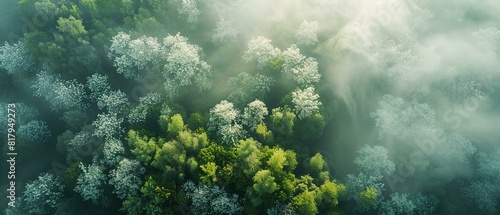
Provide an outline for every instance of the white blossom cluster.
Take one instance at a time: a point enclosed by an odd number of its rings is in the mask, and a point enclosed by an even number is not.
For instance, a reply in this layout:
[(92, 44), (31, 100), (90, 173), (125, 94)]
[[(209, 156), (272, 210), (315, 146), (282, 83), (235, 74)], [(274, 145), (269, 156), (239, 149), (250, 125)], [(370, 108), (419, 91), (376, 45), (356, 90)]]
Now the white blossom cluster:
[(217, 45), (223, 45), (225, 44), (231, 47), (233, 47), (237, 46), (238, 42), (238, 37), (239, 33), (237, 29), (235, 28), (231, 22), (223, 19), (222, 19), (217, 22), (216, 27), (214, 31), (215, 32), (212, 37), (212, 42)]
[(31, 143), (44, 143), (50, 138), (51, 134), (46, 123), (44, 121), (38, 120), (33, 120), (25, 124), (21, 124), (18, 129), (16, 133), (18, 134), (19, 138), (27, 141)]
[(109, 49), (108, 57), (113, 60), (113, 65), (117, 68), (117, 72), (123, 75), (127, 78), (142, 82), (146, 79), (143, 77), (149, 77), (161, 70), (161, 65), (157, 63), (162, 57), (163, 54), (161, 45), (156, 38), (144, 36), (134, 40), (131, 40), (130, 36), (122, 31), (112, 38), (112, 43)]
[(0, 47), (0, 68), (7, 70), (7, 73), (11, 75), (21, 72), (28, 72), (33, 71), (34, 63), (34, 59), (32, 55), (27, 51), (22, 41), (19, 41), (11, 46), (8, 42), (5, 42), (3, 46)]
[(284, 76), (293, 80), (294, 80), (302, 86), (305, 87), (313, 85), (315, 83), (319, 82), (321, 75), (318, 71), (318, 64), (316, 60), (312, 57), (307, 58), (301, 54), (299, 48), (294, 44), (282, 53), (282, 55), (284, 62), (282, 68), (282, 72)]
[(228, 79), (228, 86), (232, 88), (230, 95), (228, 96), (228, 100), (232, 101), (239, 104), (242, 103), (246, 103), (256, 98), (261, 99), (265, 99), (266, 94), (270, 92), (270, 88), (273, 86), (276, 81), (271, 77), (259, 74), (252, 75), (246, 72), (242, 72), (236, 76)]
[(128, 122), (132, 124), (143, 122), (145, 121), (150, 108), (151, 107), (160, 104), (162, 101), (161, 94), (154, 92), (150, 92), (143, 97), (139, 98), (139, 105), (133, 108), (130, 112), (128, 116)]
[(215, 131), (222, 139), (222, 144), (232, 145), (236, 145), (240, 139), (244, 138), (246, 131), (244, 126), (251, 131), (255, 130), (258, 124), (262, 122), (264, 118), (269, 114), (266, 105), (262, 101), (258, 100), (249, 103), (244, 109), (243, 115), (233, 105), (233, 103), (223, 100), (209, 111), (209, 115), (208, 130)]
[(242, 124), (250, 128), (250, 130), (255, 130), (258, 124), (261, 123), (268, 114), (268, 111), (266, 106), (263, 102), (259, 100), (256, 100), (248, 104), (248, 106), (244, 108), (244, 111), (242, 117)]
[(201, 59), (201, 48), (196, 45), (190, 44), (187, 38), (178, 33), (174, 36), (170, 35), (165, 38), (164, 43), (167, 55), (166, 58), (167, 62), (165, 66), (166, 71), (162, 74), (166, 80), (165, 85), (169, 97), (174, 97), (177, 93), (179, 87), (195, 84), (199, 87), (200, 91), (208, 89), (212, 86), (211, 85), (207, 78), (212, 75), (211, 66)]
[(145, 168), (141, 166), (140, 162), (136, 160), (130, 160), (125, 158), (120, 161), (115, 169), (111, 170), (109, 184), (114, 187), (113, 193), (117, 194), (118, 198), (124, 199), (131, 195), (136, 195), (142, 184), (141, 175), (145, 172)]
[(168, 97), (173, 98), (176, 96), (180, 87), (196, 84), (200, 90), (205, 90), (211, 87), (208, 77), (212, 76), (211, 66), (201, 59), (202, 51), (200, 47), (189, 43), (187, 38), (179, 34), (167, 36), (162, 43), (158, 43), (156, 38), (148, 37), (142, 37), (135, 40), (131, 40), (128, 34), (121, 32), (113, 37), (111, 46), (108, 55), (113, 61), (118, 73), (122, 74), (126, 77), (141, 82), (151, 79), (154, 80), (160, 78), (164, 78), (164, 85)]
[(375, 121), (375, 125), (380, 129), (378, 134), (382, 137), (387, 135), (403, 139), (411, 136), (422, 137), (431, 135), (438, 129), (434, 110), (427, 104), (418, 103), (417, 101), (408, 102), (400, 98), (390, 95), (384, 95), (382, 99), (379, 103), (380, 107), (376, 111), (371, 113), (370, 115)]
[(111, 139), (116, 137), (122, 132), (121, 123), (123, 122), (123, 118), (119, 118), (116, 114), (112, 114), (108, 113), (106, 114), (98, 114), (97, 118), (92, 124), (95, 128), (94, 133), (93, 135), (97, 137), (103, 137), (106, 139)]
[(111, 114), (121, 114), (122, 112), (126, 107), (129, 103), (126, 94), (119, 90), (115, 91), (112, 91), (107, 94), (104, 94), (100, 96), (98, 101), (97, 104), (100, 110), (101, 109), (105, 109)]
[(305, 20), (304, 20), (299, 27), (295, 35), (299, 45), (301, 44), (308, 45), (313, 45), (313, 44), (318, 42), (317, 33), (319, 30), (319, 23), (316, 21), (309, 22)]
[(86, 168), (81, 162), (79, 168), (83, 171), (77, 178), (77, 184), (74, 191), (80, 194), (84, 200), (90, 200), (94, 203), (97, 204), (104, 190), (104, 186), (106, 182), (106, 176), (104, 173), (104, 167), (100, 166), (96, 164), (92, 164), (87, 167)]
[(293, 92), (292, 93), (292, 102), (294, 105), (294, 111), (300, 120), (308, 117), (314, 114), (319, 112), (319, 106), (323, 104), (319, 100), (318, 102), (319, 95), (314, 92), (314, 88), (313, 87), (309, 87), (303, 90), (299, 89)]
[(70, 150), (78, 151), (83, 147), (91, 143), (92, 142), (92, 138), (91, 133), (83, 131), (79, 133), (73, 138), (73, 139), (68, 142), (68, 146), (70, 147)]
[(111, 88), (108, 82), (108, 76), (97, 73), (96, 73), (88, 77), (87, 78), (87, 82), (86, 86), (90, 91), (91, 92), (89, 97), (95, 102), (97, 102), (99, 98), (103, 95), (108, 94), (111, 92)]
[(33, 86), (31, 87), (35, 90), (34, 95), (38, 97), (42, 97), (49, 102), (52, 110), (57, 111), (75, 109), (83, 110), (87, 108), (87, 104), (84, 103), (84, 98), (86, 98), (85, 88), (83, 84), (79, 83), (75, 80), (61, 80), (60, 76), (51, 74), (45, 71), (41, 71), (37, 76)]
[(239, 141), (237, 140), (244, 135), (244, 131), (242, 126), (239, 120), (240, 116), (240, 112), (234, 108), (233, 103), (223, 100), (213, 108), (210, 111), (209, 123), (208, 124), (208, 129), (213, 131), (217, 131), (217, 134), (221, 136), (224, 144), (235, 144)]
[(187, 196), (191, 201), (191, 208), (194, 213), (203, 215), (220, 214), (220, 215), (225, 214), (232, 215), (239, 214), (243, 211), (243, 207), (241, 206), (240, 201), (237, 194), (230, 195), (224, 190), (216, 185), (214, 186), (208, 186), (202, 183), (198, 185), (194, 184), (192, 181), (188, 181), (182, 185), (182, 186)]
[(29, 214), (47, 214), (54, 210), (62, 198), (63, 194), (64, 187), (53, 174), (47, 173), (42, 173), (36, 180), (28, 182), (25, 187), (22, 198), (25, 204), (25, 208)]
[(197, 6), (197, 1), (195, 0), (180, 0), (180, 4), (181, 4), (178, 8), (178, 13), (183, 16), (186, 16), (186, 19), (188, 23), (194, 23), (198, 22), (198, 17), (200, 14), (200, 12)]
[(354, 162), (358, 167), (361, 172), (371, 177), (381, 178), (385, 175), (389, 175), (395, 172), (395, 166), (394, 162), (389, 159), (389, 151), (385, 147), (377, 145), (372, 147), (368, 145), (366, 145), (358, 151), (358, 155), (354, 161)]
[(122, 160), (125, 150), (121, 141), (117, 139), (109, 139), (104, 142), (103, 152), (104, 162), (104, 163), (110, 166), (112, 166), (116, 164), (120, 161)]
[(252, 38), (248, 43), (248, 50), (244, 52), (243, 58), (246, 62), (257, 61), (257, 69), (263, 69), (268, 63), (268, 62), (276, 58), (282, 52), (278, 48), (272, 47), (271, 40), (266, 38), (262, 36)]

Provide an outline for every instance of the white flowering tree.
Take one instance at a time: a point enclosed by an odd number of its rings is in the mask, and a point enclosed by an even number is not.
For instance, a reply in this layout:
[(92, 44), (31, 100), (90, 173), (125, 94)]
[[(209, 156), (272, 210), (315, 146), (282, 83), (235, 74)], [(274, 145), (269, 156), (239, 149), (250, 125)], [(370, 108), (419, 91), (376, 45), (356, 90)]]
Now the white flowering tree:
[(478, 179), (462, 189), (463, 194), (468, 200), (476, 204), (476, 205), (483, 213), (492, 214), (497, 214), (498, 202), (500, 198), (500, 148), (496, 147), (488, 154), (483, 152), (479, 153), (477, 157), (478, 166), (477, 171), (478, 175)]
[(113, 166), (119, 162), (123, 159), (123, 155), (125, 151), (123, 144), (120, 140), (116, 139), (109, 139), (104, 142), (103, 153), (103, 159), (104, 163), (110, 166)]
[(259, 74), (252, 75), (246, 72), (242, 72), (236, 76), (228, 79), (228, 86), (232, 89), (230, 94), (227, 99), (238, 104), (245, 103), (249, 102), (256, 98), (263, 100), (270, 91), (270, 89), (276, 81), (272, 77)]
[(202, 51), (200, 47), (189, 43), (187, 38), (178, 33), (175, 35), (169, 35), (164, 39), (163, 43), (158, 43), (156, 38), (143, 36), (133, 41), (128, 34), (121, 32), (113, 37), (108, 56), (113, 61), (118, 73), (122, 74), (126, 77), (140, 82), (144, 82), (148, 80), (157, 80), (163, 78), (166, 91), (168, 97), (173, 98), (176, 96), (180, 87), (196, 84), (200, 90), (209, 89), (211, 85), (208, 79), (211, 75), (211, 66), (201, 59)]
[(38, 120), (33, 120), (25, 124), (21, 124), (18, 129), (16, 133), (17, 135), (18, 133), (19, 138), (27, 141), (31, 143), (44, 143), (50, 138), (51, 134), (46, 123), (44, 121)]
[(111, 88), (108, 82), (108, 76), (97, 73), (96, 73), (92, 75), (88, 77), (87, 76), (87, 81), (86, 86), (89, 90), (91, 92), (89, 96), (89, 98), (93, 100), (95, 102), (97, 102), (99, 98), (103, 95), (109, 94), (111, 92)]
[(95, 128), (94, 133), (93, 135), (97, 137), (103, 137), (106, 139), (110, 139), (114, 138), (118, 136), (122, 133), (121, 123), (123, 122), (123, 118), (119, 118), (116, 114), (98, 114), (97, 118), (92, 124)]
[(223, 19), (221, 18), (217, 23), (212, 38), (212, 42), (217, 45), (227, 45), (231, 47), (233, 47), (237, 46), (238, 42), (239, 31), (235, 28), (231, 22)]
[(178, 7), (178, 13), (182, 16), (184, 16), (187, 22), (193, 24), (198, 22), (198, 17), (200, 14), (200, 12), (197, 5), (197, 0), (176, 0), (177, 4), (179, 4)]
[(213, 108), (210, 110), (209, 115), (208, 129), (212, 131), (216, 131), (218, 135), (222, 138), (224, 144), (235, 145), (240, 138), (244, 137), (245, 132), (240, 122), (240, 112), (236, 109), (234, 107), (232, 103), (225, 100), (223, 100)]
[(318, 65), (317, 61), (313, 58), (307, 58), (301, 54), (299, 48), (294, 44), (286, 50), (282, 52), (282, 56), (284, 61), (282, 68), (282, 72), (284, 76), (295, 81), (302, 86), (307, 87), (319, 82), (321, 75), (318, 71)]
[(34, 95), (38, 97), (42, 97), (50, 103), (50, 108), (55, 111), (67, 110), (72, 109), (76, 109), (83, 110), (87, 108), (87, 104), (84, 103), (84, 98), (86, 98), (85, 89), (83, 84), (79, 83), (75, 80), (62, 80), (58, 74), (57, 75), (51, 74), (45, 71), (41, 71), (37, 76), (32, 87), (34, 90)]
[(246, 126), (251, 130), (255, 130), (258, 124), (261, 123), (268, 114), (268, 111), (266, 106), (263, 102), (259, 100), (256, 100), (248, 104), (248, 106), (244, 108), (244, 111), (242, 117), (242, 124)]
[(257, 62), (257, 68), (262, 69), (268, 64), (268, 62), (276, 58), (282, 52), (277, 48), (273, 47), (271, 43), (272, 41), (262, 36), (258, 36), (251, 39), (248, 43), (248, 47), (243, 56), (243, 58), (246, 62), (255, 61)]
[(430, 135), (438, 128), (435, 115), (435, 111), (427, 104), (419, 103), (415, 101), (409, 102), (397, 97), (390, 95), (384, 95), (382, 99), (379, 103), (379, 109), (369, 115), (375, 120), (375, 124), (379, 129), (379, 135), (382, 137), (388, 136), (402, 139), (413, 136), (421, 137)]
[(34, 63), (34, 58), (26, 49), (22, 41), (19, 41), (11, 46), (8, 42), (5, 42), (3, 46), (0, 47), (0, 68), (5, 69), (8, 74), (12, 75), (21, 72), (29, 72), (33, 71)]
[(120, 161), (115, 169), (111, 170), (109, 184), (114, 187), (114, 192), (119, 198), (124, 199), (130, 195), (136, 195), (138, 191), (142, 185), (141, 175), (145, 172), (145, 168), (141, 166), (140, 162), (136, 160), (130, 160), (125, 158)]
[(304, 20), (299, 27), (295, 35), (296, 38), (299, 45), (301, 44), (308, 45), (312, 45), (318, 42), (317, 33), (319, 30), (319, 23), (316, 21), (309, 22), (305, 20)]
[(118, 115), (122, 113), (129, 103), (126, 94), (119, 90), (115, 91), (112, 91), (107, 94), (104, 94), (99, 97), (97, 104), (100, 110), (101, 109), (105, 109), (111, 114), (116, 114)]
[(388, 155), (389, 151), (385, 147), (377, 145), (372, 147), (368, 145), (366, 145), (358, 151), (358, 155), (354, 161), (354, 162), (358, 167), (360, 171), (366, 175), (373, 177), (380, 178), (384, 176), (384, 175), (388, 175), (392, 174), (395, 170), (395, 164), (390, 160)]
[(84, 200), (89, 200), (96, 204), (98, 204), (104, 190), (104, 186), (107, 178), (104, 172), (104, 167), (96, 164), (92, 164), (87, 167), (80, 163), (81, 174), (77, 177), (77, 184), (74, 191), (80, 194)]
[(201, 183), (198, 185), (194, 184), (191, 180), (182, 185), (187, 197), (191, 200), (191, 209), (194, 213), (203, 215), (216, 214), (227, 214), (229, 215), (240, 214), (243, 212), (243, 208), (241, 205), (240, 200), (237, 194), (229, 194), (224, 190), (216, 185), (212, 186), (208, 186), (205, 184)]
[(140, 123), (145, 121), (148, 114), (153, 106), (159, 105), (162, 101), (161, 94), (160, 94), (156, 92), (150, 92), (143, 97), (139, 98), (139, 103), (136, 107), (132, 108), (128, 116), (128, 122), (132, 124), (136, 123)]
[(179, 87), (196, 84), (200, 90), (210, 89), (211, 85), (208, 79), (212, 74), (211, 71), (211, 66), (201, 59), (202, 51), (200, 47), (189, 43), (187, 38), (178, 33), (174, 36), (170, 35), (164, 39), (165, 52), (168, 53), (166, 57), (167, 62), (164, 68), (163, 76), (166, 80), (165, 84), (165, 88), (169, 97), (175, 97)]
[(25, 206), (25, 210), (30, 214), (46, 214), (53, 213), (57, 205), (60, 201), (63, 195), (64, 187), (53, 174), (47, 173), (42, 173), (36, 180), (28, 182), (25, 187), (25, 191), (23, 193), (22, 199)]
[(83, 147), (89, 144), (93, 141), (92, 138), (91, 133), (85, 131), (81, 131), (83, 132), (78, 133), (75, 137), (68, 142), (69, 150), (77, 152), (78, 151)]
[(163, 55), (162, 47), (156, 38), (144, 36), (134, 40), (131, 39), (129, 35), (123, 32), (120, 32), (112, 38), (112, 43), (109, 49), (108, 57), (113, 61), (113, 65), (117, 68), (117, 72), (123, 75), (127, 78), (142, 82), (148, 78), (154, 77), (154, 75), (161, 71), (162, 65), (159, 61)]
[(308, 117), (315, 113), (319, 113), (319, 106), (323, 104), (322, 103), (318, 101), (319, 95), (314, 92), (314, 88), (313, 87), (309, 87), (303, 90), (299, 89), (293, 92), (292, 93), (292, 102), (294, 105), (294, 111), (300, 120)]

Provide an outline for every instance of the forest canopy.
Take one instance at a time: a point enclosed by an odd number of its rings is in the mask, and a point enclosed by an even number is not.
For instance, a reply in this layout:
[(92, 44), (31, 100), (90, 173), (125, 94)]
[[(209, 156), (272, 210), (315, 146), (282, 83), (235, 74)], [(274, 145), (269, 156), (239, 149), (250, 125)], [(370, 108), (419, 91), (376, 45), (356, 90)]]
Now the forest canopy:
[[(104, 214), (151, 215), (176, 214), (262, 214), (274, 215), (355, 214), (498, 214), (500, 209), (500, 133), (497, 126), (500, 121), (500, 32), (500, 5), (492, 0), (479, 4), (468, 1), (392, 0), (378, 1), (350, 0), (207, 1), (191, 0), (19, 0), (0, 3), (0, 14), (5, 14), (0, 37), (0, 132), (3, 136), (2, 159), (9, 160), (15, 150), (15, 180), (0, 184), (9, 196), (15, 181), (15, 195), (0, 208), (5, 215), (47, 214), (64, 215)], [(1, 170), (9, 173), (13, 165), (3, 161)]]

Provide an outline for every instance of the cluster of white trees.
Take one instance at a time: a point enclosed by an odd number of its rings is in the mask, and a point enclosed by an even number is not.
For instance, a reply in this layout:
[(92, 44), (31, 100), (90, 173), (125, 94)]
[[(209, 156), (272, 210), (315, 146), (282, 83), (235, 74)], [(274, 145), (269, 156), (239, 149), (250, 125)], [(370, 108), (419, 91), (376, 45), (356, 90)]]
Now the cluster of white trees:
[(264, 118), (269, 114), (266, 106), (261, 100), (256, 100), (248, 104), (244, 109), (243, 115), (242, 113), (234, 107), (233, 103), (223, 100), (209, 111), (210, 116), (209, 117), (208, 129), (212, 131), (216, 131), (219, 136), (221, 137), (223, 144), (232, 145), (236, 145), (240, 139), (242, 139), (246, 134), (245, 128), (252, 131), (256, 129), (257, 125), (262, 122)]
[(113, 37), (108, 56), (113, 62), (118, 72), (128, 78), (141, 82), (148, 80), (156, 80), (159, 78), (164, 78), (164, 84), (167, 96), (173, 98), (177, 96), (180, 87), (196, 84), (200, 90), (205, 90), (212, 87), (208, 79), (211, 75), (211, 66), (206, 63), (201, 57), (202, 51), (200, 47), (189, 43), (187, 38), (179, 34), (167, 36), (161, 44), (156, 38), (143, 36), (133, 41), (128, 34), (121, 32)]
[(26, 184), (25, 189), (22, 196), (22, 200), (24, 205), (24, 209), (30, 214), (48, 214), (53, 212), (63, 196), (64, 187), (54, 175), (49, 173), (43, 173), (35, 180), (31, 181)]
[(284, 62), (282, 68), (282, 72), (284, 76), (297, 82), (301, 86), (306, 87), (311, 86), (316, 83), (320, 81), (321, 75), (318, 71), (318, 65), (317, 61), (313, 58), (309, 57), (307, 58), (301, 54), (299, 49), (294, 43), (287, 50), (283, 51), (282, 55)]
[(295, 35), (299, 45), (301, 44), (308, 45), (312, 45), (318, 42), (317, 33), (320, 29), (319, 27), (319, 23), (317, 21), (313, 21), (309, 22), (305, 20), (304, 20), (299, 27)]
[(292, 93), (292, 102), (294, 106), (294, 111), (300, 120), (308, 117), (312, 115), (312, 114), (319, 113), (319, 106), (323, 104), (319, 100), (318, 102), (319, 95), (314, 92), (314, 88), (313, 87), (309, 87), (303, 90), (299, 89), (293, 92)]
[(22, 41), (19, 41), (11, 46), (8, 42), (5, 42), (3, 46), (0, 46), (0, 68), (5, 69), (9, 75), (13, 75), (17, 73), (30, 72), (34, 71), (34, 62), (35, 64), (34, 58), (26, 49)]
[(52, 74), (46, 71), (41, 71), (36, 75), (36, 79), (32, 87), (34, 90), (34, 94), (35, 96), (44, 98), (49, 103), (52, 110), (57, 111), (64, 111), (73, 109), (84, 110), (89, 106), (83, 101), (87, 97), (84, 85), (80, 83), (75, 80), (62, 80), (59, 74)]
[(211, 186), (201, 183), (197, 185), (191, 181), (188, 181), (182, 185), (182, 186), (187, 196), (191, 201), (191, 210), (197, 214), (205, 215), (216, 214), (226, 214), (230, 215), (239, 214), (243, 212), (243, 208), (241, 205), (241, 201), (237, 194), (228, 194), (225, 190), (221, 188), (216, 185)]

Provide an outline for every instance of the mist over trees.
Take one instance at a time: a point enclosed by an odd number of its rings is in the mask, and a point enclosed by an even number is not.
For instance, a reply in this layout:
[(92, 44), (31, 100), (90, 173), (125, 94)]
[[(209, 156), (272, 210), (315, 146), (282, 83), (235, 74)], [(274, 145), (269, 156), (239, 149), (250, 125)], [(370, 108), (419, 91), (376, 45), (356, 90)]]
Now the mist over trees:
[[(466, 1), (394, 0), (379, 1), (343, 0), (279, 0), (275, 1), (123, 0), (19, 0), (2, 3), (0, 12), (14, 23), (1, 22), (0, 63), (0, 134), (15, 133), (16, 171), (16, 207), (4, 205), (0, 208), (4, 214), (54, 214), (58, 215), (109, 214), (266, 214), (270, 215), (337, 214), (497, 214), (500, 209), (500, 149), (498, 145), (500, 114), (500, 4), (492, 0), (477, 2)], [(4, 144), (1, 157), (8, 161), (9, 144)], [(7, 181), (0, 186), (6, 190), (10, 186)]]

